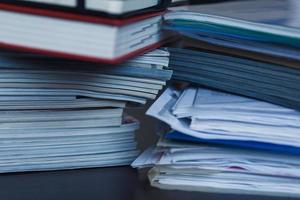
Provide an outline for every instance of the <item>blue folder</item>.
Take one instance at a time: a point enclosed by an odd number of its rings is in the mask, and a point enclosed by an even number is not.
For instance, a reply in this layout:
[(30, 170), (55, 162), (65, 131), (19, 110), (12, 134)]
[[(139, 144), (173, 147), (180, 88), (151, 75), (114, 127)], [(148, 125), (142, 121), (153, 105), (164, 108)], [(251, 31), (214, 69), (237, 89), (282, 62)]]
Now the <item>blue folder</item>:
[(166, 139), (171, 139), (190, 142), (198, 143), (221, 144), (221, 145), (239, 147), (251, 149), (271, 151), (281, 153), (295, 154), (300, 155), (300, 147), (296, 147), (285, 145), (280, 145), (262, 142), (249, 141), (231, 140), (227, 140), (207, 139), (199, 138), (188, 135), (185, 134), (177, 131), (172, 131), (164, 135)]

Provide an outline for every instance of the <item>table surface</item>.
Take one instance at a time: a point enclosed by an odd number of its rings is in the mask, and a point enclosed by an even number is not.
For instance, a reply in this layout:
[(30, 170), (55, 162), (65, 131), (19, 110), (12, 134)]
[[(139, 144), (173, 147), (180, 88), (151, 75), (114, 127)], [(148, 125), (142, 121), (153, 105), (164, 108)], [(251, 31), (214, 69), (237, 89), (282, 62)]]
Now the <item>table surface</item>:
[(277, 198), (250, 196), (230, 195), (206, 193), (171, 191), (166, 191), (157, 189), (150, 186), (144, 172), (139, 172), (129, 167), (116, 167), (112, 168), (105, 168), (77, 170), (46, 172), (25, 173), (9, 174), (1, 175), (0, 180), (0, 196), (1, 200), (86, 200), (98, 200), (102, 199), (115, 200), (196, 200), (215, 200), (219, 199), (226, 200), (248, 200), (252, 199), (259, 200), (286, 200), (286, 198)]

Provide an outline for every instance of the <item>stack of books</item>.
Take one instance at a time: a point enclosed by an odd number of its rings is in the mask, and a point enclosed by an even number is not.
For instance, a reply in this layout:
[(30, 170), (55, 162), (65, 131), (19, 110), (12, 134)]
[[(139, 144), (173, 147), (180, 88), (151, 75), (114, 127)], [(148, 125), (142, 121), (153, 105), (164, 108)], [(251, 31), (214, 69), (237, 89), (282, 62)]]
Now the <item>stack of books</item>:
[[(170, 66), (174, 69), (174, 79), (178, 80), (191, 82), (237, 94), (259, 99), (291, 108), (300, 109), (300, 94), (298, 89), (299, 81), (299, 57), (300, 31), (296, 23), (297, 17), (289, 14), (294, 12), (288, 9), (293, 5), (286, 7), (284, 1), (272, 0), (256, 1), (251, 1), (219, 3), (201, 7), (192, 8), (192, 10), (198, 10), (200, 12), (192, 12), (182, 11), (172, 12), (165, 15), (166, 24), (165, 29), (171, 30), (180, 33), (183, 37), (179, 48), (171, 48), (171, 62)], [(237, 12), (227, 12), (225, 11), (234, 8)], [(275, 15), (274, 13), (282, 13), (282, 15)]]
[(299, 132), (300, 112), (295, 110), (262, 101), (204, 88), (192, 87), (182, 89), (168, 88), (150, 108), (146, 113), (164, 122), (170, 126), (171, 130), (163, 129), (159, 131), (161, 138), (156, 147), (151, 147), (136, 159), (132, 166), (138, 168), (153, 167), (149, 173), (149, 178), (152, 186), (168, 189), (225, 193), (231, 193), (279, 196), (299, 197), (300, 178), (298, 172), (300, 165), (300, 143)]
[[(0, 173), (84, 168), (110, 166), (127, 165), (131, 163), (139, 153), (135, 140), (135, 132), (139, 127), (139, 121), (123, 113), (124, 109), (129, 103), (133, 106), (145, 104), (148, 99), (154, 99), (159, 92), (171, 77), (172, 71), (168, 70), (169, 58), (169, 53), (163, 49), (153, 49), (159, 46), (163, 38), (160, 31), (161, 15), (169, 1), (137, 1), (133, 0), (125, 1), (95, 1), (91, 0), (81, 1), (21, 1), (0, 1), (1, 28), (0, 35), (0, 46), (3, 47), (0, 52), (0, 139), (1, 156), (0, 161)], [(121, 63), (116, 65), (111, 63)]]
[(252, 194), (292, 197), (299, 197), (300, 178), (298, 173), (300, 164), (300, 121), (299, 82), (300, 78), (299, 45), (299, 30), (292, 11), (285, 10), (294, 6), (282, 6), (283, 1), (268, 1), (236, 1), (200, 7), (196, 7), (202, 12), (185, 12), (177, 11), (166, 14), (166, 29), (177, 32), (183, 39), (170, 48), (171, 55), (170, 67), (174, 72), (173, 79), (180, 83), (175, 87), (168, 88), (146, 113), (156, 118), (168, 125), (166, 131), (164, 127), (157, 132), (161, 137), (156, 147), (152, 147), (142, 154), (131, 166), (139, 168), (153, 167), (148, 174), (152, 186), (168, 189), (228, 193)]
[(138, 154), (134, 131), (138, 130), (139, 124), (137, 120), (122, 113), (127, 102), (135, 104), (145, 104), (147, 99), (154, 99), (159, 91), (171, 77), (171, 71), (167, 70), (168, 60), (168, 53), (162, 50), (156, 50), (127, 62), (122, 65), (106, 67), (98, 64), (80, 62), (20, 53), (2, 52), (0, 58), (0, 69), (1, 73), (0, 82), (0, 111), (1, 115), (0, 134), (1, 139), (0, 146), (1, 151), (0, 172), (34, 171), (106, 166), (127, 165), (131, 163)]

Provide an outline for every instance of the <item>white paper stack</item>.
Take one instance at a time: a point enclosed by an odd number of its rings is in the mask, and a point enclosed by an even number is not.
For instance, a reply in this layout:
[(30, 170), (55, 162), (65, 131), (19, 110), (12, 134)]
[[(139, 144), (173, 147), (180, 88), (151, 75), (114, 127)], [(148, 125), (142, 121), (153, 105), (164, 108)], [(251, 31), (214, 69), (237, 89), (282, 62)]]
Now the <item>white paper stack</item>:
[(300, 142), (299, 133), (300, 112), (287, 108), (249, 98), (202, 88), (188, 87), (182, 90), (168, 88), (146, 113), (166, 123), (173, 129), (169, 132), (163, 132), (161, 138), (156, 147), (151, 147), (133, 162), (132, 166), (137, 168), (152, 167), (149, 174), (151, 185), (164, 189), (226, 193), (294, 197), (300, 197), (300, 175), (299, 171), (300, 165)]
[(158, 147), (149, 149), (140, 156), (132, 165), (139, 168), (155, 166), (149, 171), (149, 177), (151, 185), (164, 189), (224, 193), (232, 193), (258, 195), (278, 196), (299, 197), (300, 176), (299, 172), (300, 162), (299, 156), (295, 155), (281, 154), (276, 154), (269, 152), (230, 148), (221, 146), (198, 145), (181, 142), (176, 142), (163, 139), (158, 143)]
[(129, 116), (126, 116), (123, 112), (127, 102), (144, 104), (147, 99), (153, 99), (172, 74), (168, 69), (168, 53), (163, 50), (157, 50), (118, 66), (100, 66), (96, 64), (75, 62), (47, 57), (9, 52), (1, 52), (0, 57), (0, 167), (0, 173), (83, 168), (124, 165), (130, 164), (138, 154), (135, 139), (135, 132), (139, 126), (138, 121)]
[(168, 53), (162, 50), (156, 50), (122, 65), (116, 66), (111, 66), (107, 65), (103, 66), (97, 64), (58, 59), (28, 54), (20, 54), (8, 52), (1, 52), (0, 57), (0, 99), (13, 101), (14, 100), (24, 100), (33, 98), (35, 100), (73, 100), (79, 97), (128, 101), (145, 104), (146, 99), (154, 99), (159, 91), (165, 84), (166, 80), (170, 79), (172, 72), (166, 69), (168, 65)]
[(261, 143), (266, 143), (274, 145), (286, 145), (290, 147), (300, 148), (299, 128), (300, 116), (300, 112), (295, 110), (248, 98), (224, 93), (201, 88), (190, 88), (186, 89), (182, 92), (169, 88), (163, 94), (151, 107), (147, 112), (147, 114), (161, 120), (171, 126), (174, 130), (196, 138), (207, 140), (232, 140), (238, 142), (245, 142), (249, 141)]

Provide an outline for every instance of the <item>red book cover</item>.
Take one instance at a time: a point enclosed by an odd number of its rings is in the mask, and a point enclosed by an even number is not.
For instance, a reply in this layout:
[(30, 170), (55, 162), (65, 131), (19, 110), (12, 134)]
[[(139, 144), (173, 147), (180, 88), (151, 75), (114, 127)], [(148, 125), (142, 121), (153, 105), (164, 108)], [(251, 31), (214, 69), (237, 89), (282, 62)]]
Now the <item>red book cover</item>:
[(142, 54), (158, 48), (166, 41), (161, 41), (163, 42), (156, 43), (137, 50), (123, 56), (112, 59), (108, 59), (97, 57), (86, 56), (75, 54), (64, 52), (53, 51), (35, 48), (27, 47), (19, 45), (13, 45), (1, 42), (0, 43), (0, 48), (2, 48), (20, 51), (26, 52), (30, 52), (45, 55), (64, 58), (71, 59), (79, 60), (82, 61), (95, 62), (111, 64), (119, 64), (134, 57), (138, 56)]
[[(116, 26), (122, 26), (142, 20), (153, 17), (158, 16), (163, 14), (163, 12), (159, 12), (149, 13), (138, 16), (131, 17), (123, 19), (109, 18), (98, 16), (93, 16), (78, 14), (70, 13), (59, 11), (48, 10), (36, 8), (26, 7), (22, 7), (17, 5), (2, 3), (0, 3), (0, 10), (3, 10), (13, 12), (29, 14), (46, 16), (70, 20), (80, 21), (90, 23), (95, 23), (111, 25)], [(0, 47), (3, 48), (41, 54), (57, 57), (80, 60), (85, 61), (106, 63), (109, 64), (118, 64), (131, 58), (137, 56), (146, 52), (161, 47), (161, 42), (149, 45), (143, 48), (134, 51), (122, 56), (116, 58), (110, 59), (103, 58), (76, 54), (72, 53), (42, 49), (20, 45), (3, 42), (0, 41)]]

